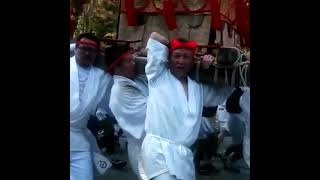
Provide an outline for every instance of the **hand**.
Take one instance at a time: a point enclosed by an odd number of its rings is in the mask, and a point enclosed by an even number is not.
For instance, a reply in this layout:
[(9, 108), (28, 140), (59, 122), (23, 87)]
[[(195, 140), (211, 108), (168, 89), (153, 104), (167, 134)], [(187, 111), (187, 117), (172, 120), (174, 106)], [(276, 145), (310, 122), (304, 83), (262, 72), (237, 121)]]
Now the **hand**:
[(151, 33), (150, 38), (154, 39), (154, 40), (158, 41), (163, 44), (167, 46), (169, 44), (169, 40), (167, 38), (160, 34), (156, 32), (152, 32), (154, 33)]
[(201, 65), (203, 69), (208, 69), (214, 60), (214, 57), (211, 55), (204, 55), (201, 61)]
[(147, 57), (147, 54), (148, 50), (149, 49), (143, 48), (138, 51), (136, 53), (137, 56)]

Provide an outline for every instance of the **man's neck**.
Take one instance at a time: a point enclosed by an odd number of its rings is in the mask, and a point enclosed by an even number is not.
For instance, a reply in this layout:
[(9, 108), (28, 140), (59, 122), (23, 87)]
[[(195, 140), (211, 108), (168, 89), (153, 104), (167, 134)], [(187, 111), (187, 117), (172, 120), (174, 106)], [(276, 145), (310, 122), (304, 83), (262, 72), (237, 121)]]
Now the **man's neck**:
[(187, 84), (188, 83), (187, 79), (188, 81), (187, 76), (183, 78), (180, 78), (179, 81), (184, 84)]
[(86, 70), (90, 70), (92, 66), (92, 65), (87, 66), (89, 65), (82, 65), (78, 63), (76, 64), (81, 68)]
[(181, 85), (182, 84), (187, 100), (188, 100), (188, 78), (186, 74), (184, 77), (179, 76), (175, 74), (170, 71), (173, 76), (179, 81), (180, 81)]
[(84, 65), (77, 64), (78, 66), (79, 67), (84, 70), (88, 70), (87, 71), (91, 70), (92, 66), (91, 65), (87, 66), (82, 66)]
[(182, 84), (187, 84), (188, 80), (187, 82), (187, 76), (182, 77), (177, 75), (173, 73), (172, 74), (174, 77), (175, 75), (175, 78), (179, 80)]
[(182, 78), (178, 79), (182, 85), (187, 99), (188, 101), (188, 80), (186, 75), (184, 78)]
[(84, 64), (80, 63), (76, 58), (76, 64), (82, 68), (87, 69), (89, 69), (93, 66), (91, 64), (89, 65)]

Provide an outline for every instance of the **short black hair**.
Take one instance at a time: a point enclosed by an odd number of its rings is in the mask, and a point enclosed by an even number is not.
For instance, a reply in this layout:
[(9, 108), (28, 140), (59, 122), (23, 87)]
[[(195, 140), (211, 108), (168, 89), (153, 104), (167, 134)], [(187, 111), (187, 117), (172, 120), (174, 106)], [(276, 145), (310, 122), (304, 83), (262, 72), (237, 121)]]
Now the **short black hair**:
[(98, 47), (99, 50), (100, 48), (100, 41), (96, 35), (92, 33), (83, 33), (81, 34), (77, 37), (76, 42), (80, 41), (82, 38), (85, 38), (93, 41), (97, 43)]
[(124, 43), (114, 42), (116, 43), (112, 43), (110, 47), (106, 47), (105, 51), (105, 55), (106, 61), (105, 61), (108, 68), (118, 57), (119, 57), (124, 53), (130, 50), (131, 49), (129, 44), (128, 43)]

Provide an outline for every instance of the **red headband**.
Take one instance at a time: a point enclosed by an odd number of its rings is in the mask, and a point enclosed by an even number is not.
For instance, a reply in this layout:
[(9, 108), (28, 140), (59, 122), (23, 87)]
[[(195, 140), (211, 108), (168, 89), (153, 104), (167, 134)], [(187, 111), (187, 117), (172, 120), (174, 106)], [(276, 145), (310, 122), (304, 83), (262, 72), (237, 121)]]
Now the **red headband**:
[(131, 49), (127, 51), (120, 56), (114, 61), (113, 62), (110, 66), (107, 67), (108, 71), (111, 72), (116, 64), (122, 60), (123, 58), (131, 52)]
[(84, 44), (82, 45), (90, 45), (95, 47), (98, 48), (98, 44), (94, 42), (88, 41), (78, 41), (77, 40), (76, 45)]
[(184, 42), (180, 42), (178, 39), (174, 38), (171, 42), (170, 45), (170, 49), (171, 51), (181, 48), (187, 48), (192, 50), (195, 51), (197, 47), (197, 42), (193, 41)]

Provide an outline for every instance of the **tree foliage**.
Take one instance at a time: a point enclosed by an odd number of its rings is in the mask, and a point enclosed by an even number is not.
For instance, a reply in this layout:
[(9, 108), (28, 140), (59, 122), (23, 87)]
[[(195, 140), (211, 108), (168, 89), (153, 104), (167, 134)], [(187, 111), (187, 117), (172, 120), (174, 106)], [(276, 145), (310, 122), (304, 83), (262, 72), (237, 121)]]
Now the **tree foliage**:
[(77, 19), (77, 25), (75, 31), (75, 36), (79, 35), (81, 33), (87, 32), (91, 32), (95, 33), (99, 38), (103, 37), (107, 34), (112, 34), (112, 36), (115, 36), (117, 25), (119, 9), (119, 3), (115, 3), (114, 1), (106, 0), (91, 0), (90, 3), (86, 4), (83, 5), (83, 9), (81, 14)]

